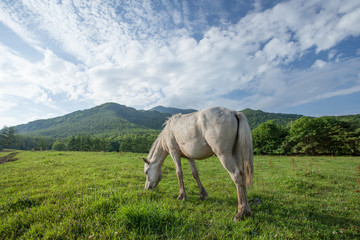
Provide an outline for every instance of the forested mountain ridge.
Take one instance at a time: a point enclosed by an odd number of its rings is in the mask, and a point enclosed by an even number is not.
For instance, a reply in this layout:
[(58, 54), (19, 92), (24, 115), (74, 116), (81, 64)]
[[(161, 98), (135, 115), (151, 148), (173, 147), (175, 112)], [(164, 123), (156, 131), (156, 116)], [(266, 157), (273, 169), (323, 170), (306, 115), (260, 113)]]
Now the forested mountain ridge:
[[(282, 126), (287, 127), (288, 124), (302, 117), (304, 117), (304, 115), (294, 114), (274, 113), (264, 112), (260, 110), (253, 110), (248, 108), (241, 111), (245, 114), (248, 120), (250, 127), (252, 130), (258, 127), (260, 124), (268, 121), (271, 120), (278, 124)], [(346, 122), (350, 124), (352, 128), (356, 129), (360, 127), (360, 114), (356, 114), (354, 115), (332, 116), (326, 116), (324, 117), (335, 119), (339, 121)], [(314, 117), (309, 117), (312, 118), (316, 118)]]
[(254, 129), (262, 123), (271, 120), (275, 121), (274, 122), (283, 126), (285, 126), (289, 123), (303, 117), (303, 115), (293, 114), (273, 113), (264, 112), (260, 110), (253, 110), (248, 108), (241, 111), (245, 114), (248, 120), (251, 129)]
[(335, 116), (330, 116), (340, 121), (347, 122), (351, 125), (356, 129), (360, 128), (360, 114), (355, 114), (357, 115), (351, 115)]
[[(186, 109), (168, 108), (160, 106), (154, 108), (150, 110), (139, 110), (115, 103), (106, 103), (90, 109), (70, 113), (63, 116), (42, 120), (38, 120), (20, 125), (14, 127), (17, 133), (34, 136), (44, 136), (56, 138), (64, 138), (79, 134), (85, 134), (108, 137), (111, 136), (117, 136), (131, 133), (138, 134), (153, 132), (157, 132), (162, 128), (163, 124), (172, 114), (181, 113), (185, 114), (195, 111), (194, 109)], [(303, 115), (274, 113), (269, 113), (258, 110), (253, 110), (248, 108), (242, 111), (248, 119), (251, 129), (254, 129), (264, 122), (272, 120), (279, 125), (286, 126), (291, 122), (303, 117)], [(356, 115), (340, 116), (334, 117), (338, 120), (350, 122), (354, 126), (360, 126), (360, 114)]]
[[(292, 121), (294, 121), (304, 116), (303, 115), (293, 114), (272, 113), (264, 112), (260, 110), (253, 110), (249, 108), (248, 108), (241, 111), (245, 114), (248, 119), (249, 124), (251, 129), (253, 129), (260, 125), (260, 124), (269, 120), (272, 120), (277, 123), (283, 126), (285, 126)], [(182, 109), (165, 107), (161, 106), (158, 106), (151, 109), (152, 110), (164, 113), (168, 113), (172, 115), (175, 114), (179, 113), (184, 114), (191, 113), (196, 111), (198, 110), (192, 109)]]
[(16, 126), (15, 129), (18, 133), (36, 136), (44, 136), (60, 138), (67, 137), (81, 133), (85, 134), (106, 136), (130, 133), (138, 133), (151, 131), (154, 129), (161, 129), (164, 121), (171, 115), (164, 113), (160, 113), (156, 111), (141, 111), (115, 103), (106, 103), (90, 109), (78, 111), (59, 117), (43, 120), (39, 120)]
[(151, 109), (151, 110), (160, 112), (161, 113), (167, 113), (172, 115), (180, 113), (182, 114), (186, 114), (198, 111), (194, 109), (181, 109), (169, 107), (158, 106)]

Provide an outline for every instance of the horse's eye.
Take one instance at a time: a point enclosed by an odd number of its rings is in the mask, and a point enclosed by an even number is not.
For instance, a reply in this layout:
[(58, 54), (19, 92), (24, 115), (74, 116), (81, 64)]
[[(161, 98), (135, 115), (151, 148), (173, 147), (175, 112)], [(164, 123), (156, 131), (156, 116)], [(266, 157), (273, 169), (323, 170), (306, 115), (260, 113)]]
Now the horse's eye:
[(148, 175), (148, 170), (149, 172), (148, 168), (145, 172), (146, 175)]

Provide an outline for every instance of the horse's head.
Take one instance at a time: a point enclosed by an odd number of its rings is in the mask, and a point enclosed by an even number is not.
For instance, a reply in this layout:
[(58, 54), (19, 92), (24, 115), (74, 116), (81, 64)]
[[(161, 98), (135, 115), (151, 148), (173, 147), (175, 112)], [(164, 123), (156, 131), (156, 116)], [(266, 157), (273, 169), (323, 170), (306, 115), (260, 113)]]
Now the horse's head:
[(147, 190), (151, 189), (155, 189), (162, 177), (161, 165), (160, 168), (158, 164), (149, 162), (146, 158), (143, 158), (144, 163), (145, 162), (144, 166), (144, 170), (146, 177), (145, 189)]

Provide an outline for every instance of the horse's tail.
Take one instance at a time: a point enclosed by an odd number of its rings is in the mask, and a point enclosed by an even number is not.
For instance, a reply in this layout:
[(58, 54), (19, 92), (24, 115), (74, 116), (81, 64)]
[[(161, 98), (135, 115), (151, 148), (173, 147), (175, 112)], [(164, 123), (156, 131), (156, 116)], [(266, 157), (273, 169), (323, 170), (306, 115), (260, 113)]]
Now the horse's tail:
[(238, 120), (238, 131), (237, 138), (236, 155), (240, 162), (240, 168), (243, 172), (244, 173), (245, 181), (247, 186), (251, 185), (253, 180), (253, 148), (251, 131), (248, 123), (247, 119), (244, 114), (240, 112), (236, 112), (235, 115)]

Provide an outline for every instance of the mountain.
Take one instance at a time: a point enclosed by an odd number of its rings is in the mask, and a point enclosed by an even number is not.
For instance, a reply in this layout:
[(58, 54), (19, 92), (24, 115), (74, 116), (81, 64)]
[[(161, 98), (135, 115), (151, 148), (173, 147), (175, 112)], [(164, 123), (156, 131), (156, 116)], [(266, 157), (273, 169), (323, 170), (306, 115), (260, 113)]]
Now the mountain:
[[(303, 115), (291, 114), (272, 113), (264, 112), (260, 110), (253, 110), (249, 108), (248, 108), (241, 111), (245, 114), (248, 119), (249, 124), (251, 129), (253, 129), (260, 125), (263, 122), (265, 122), (269, 120), (272, 120), (277, 123), (281, 125), (285, 126), (292, 121), (294, 121), (299, 118), (303, 117)], [(167, 113), (172, 115), (175, 114), (180, 113), (184, 114), (191, 113), (196, 111), (198, 110), (192, 109), (181, 109), (168, 107), (158, 106), (153, 108), (150, 110), (157, 111), (163, 113)]]
[(141, 111), (115, 103), (105, 103), (105, 104), (89, 109), (81, 111), (77, 111), (63, 116), (44, 120), (39, 120), (16, 126), (15, 129), (18, 133), (39, 136), (62, 137), (68, 137), (77, 134), (82, 133), (94, 135), (100, 135), (107, 136), (116, 135), (133, 132), (146, 132), (161, 129), (164, 122), (171, 114), (162, 113), (155, 111)]
[[(253, 110), (248, 108), (241, 111), (246, 115), (251, 129), (253, 129), (260, 125), (260, 124), (269, 120), (273, 120), (274, 122), (283, 126), (287, 126), (287, 125), (292, 122), (304, 116), (303, 115), (295, 114), (272, 113), (264, 112), (260, 110)], [(360, 113), (355, 115), (332, 116), (327, 116), (327, 117), (335, 119), (339, 121), (346, 122), (352, 127), (350, 128), (356, 129), (360, 128)]]
[(273, 120), (274, 122), (283, 126), (285, 126), (289, 123), (303, 117), (303, 115), (293, 114), (272, 113), (264, 112), (260, 110), (253, 110), (248, 108), (241, 111), (242, 112), (243, 112), (247, 118), (251, 129), (254, 129), (262, 123), (267, 121), (269, 120)]
[(194, 109), (181, 109), (169, 107), (158, 106), (151, 109), (153, 111), (157, 111), (161, 113), (167, 113), (171, 115), (178, 114), (178, 113), (185, 114), (186, 114), (198, 111)]
[(337, 120), (349, 123), (354, 129), (359, 129), (360, 127), (360, 114), (355, 114), (357, 115), (351, 115), (337, 116), (333, 116), (333, 118), (337, 119)]

